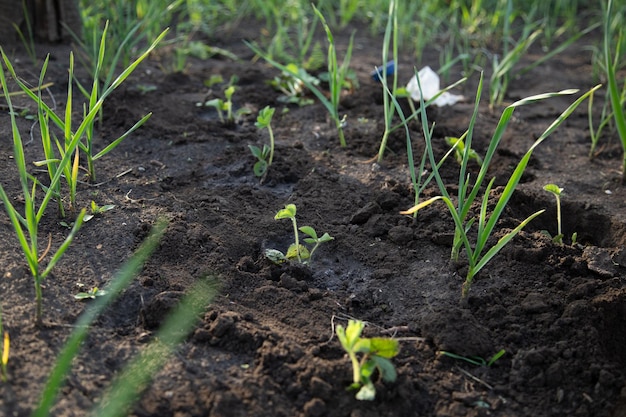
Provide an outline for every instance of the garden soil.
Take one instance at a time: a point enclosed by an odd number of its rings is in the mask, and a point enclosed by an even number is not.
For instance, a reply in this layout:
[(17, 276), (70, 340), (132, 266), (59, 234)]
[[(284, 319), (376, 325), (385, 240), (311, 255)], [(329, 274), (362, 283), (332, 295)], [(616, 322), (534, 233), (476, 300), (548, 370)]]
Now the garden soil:
[[(267, 83), (279, 73), (254, 56), (241, 39), (259, 40), (261, 28), (248, 22), (211, 40), (211, 44), (235, 53), (239, 61), (218, 55), (206, 60), (190, 59), (184, 72), (173, 72), (164, 50), (150, 58), (107, 100), (95, 146), (101, 149), (150, 111), (151, 120), (96, 164), (97, 179), (78, 186), (78, 207), (116, 205), (83, 225), (63, 258), (44, 282), (44, 324), (34, 325), (34, 286), (7, 215), (0, 215), (0, 290), (4, 325), (11, 340), (7, 382), (0, 382), (0, 416), (27, 416), (37, 403), (52, 366), (82, 312), (90, 308), (90, 301), (76, 301), (74, 294), (94, 287), (105, 288), (160, 218), (168, 220), (167, 232), (146, 265), (110, 308), (93, 324), (53, 409), (53, 416), (85, 416), (101, 398), (117, 373), (151, 341), (170, 310), (197, 280), (208, 277), (219, 283), (219, 294), (207, 305), (192, 332), (169, 357), (127, 416), (308, 416), (312, 417), (435, 416), (626, 416), (626, 190), (621, 182), (621, 147), (616, 135), (607, 130), (591, 160), (586, 101), (535, 153), (489, 242), (490, 246), (534, 212), (546, 209), (480, 271), (465, 299), (460, 295), (468, 264), (463, 251), (457, 263), (450, 260), (454, 224), (443, 202), (422, 209), (416, 218), (399, 214), (414, 204), (404, 129), (393, 131), (382, 163), (373, 162), (384, 130), (381, 86), (369, 74), (380, 61), (381, 40), (364, 28), (357, 31), (352, 64), (360, 86), (344, 94), (340, 112), (347, 115), (346, 148), (342, 148), (321, 104), (300, 107), (281, 103), (280, 94)], [(578, 94), (550, 99), (517, 109), (488, 171), (496, 178), (488, 203), (492, 209), (514, 168), (535, 140), (576, 98), (596, 84), (589, 45), (600, 41), (599, 32), (511, 81), (505, 104), (533, 94), (577, 88)], [(348, 388), (352, 381), (352, 367), (333, 330), (351, 319), (366, 321), (365, 337), (397, 337), (401, 352), (393, 360), (398, 374), (395, 382), (384, 382), (375, 374), (376, 400), (359, 402)], [(265, 257), (266, 248), (286, 251), (294, 236), (290, 221), (273, 219), (276, 212), (291, 202), (297, 206), (297, 221), (335, 238), (319, 247), (309, 265), (274, 264)], [(438, 159), (448, 150), (444, 137), (463, 135), (471, 116), (480, 72), (454, 91), (467, 99), (453, 106), (428, 109)], [(268, 104), (275, 107), (276, 156), (265, 177), (255, 178), (249, 145), (269, 144), (268, 133), (255, 127), (256, 113)], [(251, 111), (230, 125), (222, 124), (214, 111), (196, 104), (222, 95), (225, 83), (207, 87), (203, 83), (213, 75), (238, 76), (234, 105)], [(60, 115), (64, 112), (69, 56), (68, 45), (38, 45), (41, 54), (52, 54), (46, 79)], [(21, 204), (7, 107), (0, 116), (0, 180), (16, 206)], [(504, 107), (489, 108), (485, 89), (471, 147), (483, 156)], [(58, 248), (68, 233), (52, 203), (40, 226), (40, 247)], [(417, 64), (438, 67), (438, 50), (427, 49), (418, 61), (410, 52), (398, 59), (400, 84), (407, 83)], [(17, 121), (25, 142), (29, 164), (42, 158), (38, 126), (22, 116)], [(564, 245), (555, 243), (541, 231), (557, 234), (555, 197), (542, 189), (549, 182), (564, 188), (562, 203)], [(41, 62), (35, 67), (18, 48), (12, 56), (20, 76), (36, 85)], [(459, 163), (451, 156), (440, 168), (451, 195), (456, 195)], [(424, 148), (421, 124), (411, 121), (410, 131), (417, 169)], [(491, 365), (476, 365), (441, 353), (488, 359), (503, 349), (506, 353)], [(14, 105), (34, 115), (37, 108), (23, 96), (14, 96)], [(30, 172), (45, 184), (48, 173), (30, 164)], [(422, 198), (439, 195), (434, 181), (423, 190)], [(444, 85), (460, 78), (460, 68), (454, 67)], [(89, 79), (77, 64), (78, 79), (88, 85)], [(543, 53), (539, 47), (525, 61), (537, 60)], [(596, 121), (604, 93), (596, 94)], [(471, 179), (476, 178), (478, 164), (470, 163)], [(74, 105), (77, 120), (83, 107)], [(339, 43), (340, 58), (347, 44)]]

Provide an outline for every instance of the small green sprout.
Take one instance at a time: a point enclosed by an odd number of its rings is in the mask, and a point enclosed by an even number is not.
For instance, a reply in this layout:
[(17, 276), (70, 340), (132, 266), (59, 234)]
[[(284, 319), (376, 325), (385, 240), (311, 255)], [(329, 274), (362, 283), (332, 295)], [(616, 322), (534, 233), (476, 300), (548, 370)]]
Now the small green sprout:
[(211, 77), (203, 82), (203, 84), (207, 87), (211, 88), (213, 85), (218, 84), (224, 82), (222, 75), (218, 74), (213, 74), (215, 75), (211, 75)]
[(561, 211), (560, 197), (564, 189), (559, 187), (555, 184), (547, 184), (542, 188), (546, 191), (553, 194), (556, 198), (557, 220), (557, 235), (551, 238), (556, 243), (563, 244), (562, 222)]
[[(340, 325), (337, 326), (336, 333), (343, 348), (347, 352), (352, 364), (353, 370), (353, 383), (347, 388), (351, 390), (357, 390), (356, 399), (361, 400), (374, 400), (376, 392), (374, 385), (371, 379), (375, 369), (378, 369), (379, 373), (384, 381), (391, 382), (395, 381), (397, 377), (397, 373), (393, 364), (389, 359), (399, 354), (399, 344), (397, 340), (390, 338), (362, 338), (361, 335), (365, 325), (362, 321), (350, 320), (346, 328)], [(358, 353), (363, 354), (360, 360), (357, 355)]]
[[(282, 263), (287, 260), (296, 259), (300, 263), (310, 263), (312, 259), (312, 255), (321, 243), (327, 242), (335, 239), (326, 232), (319, 238), (316, 231), (311, 226), (305, 226), (298, 228), (297, 224), (296, 215), (297, 210), (295, 204), (287, 204), (284, 209), (279, 210), (275, 216), (275, 220), (286, 219), (291, 219), (294, 232), (294, 243), (290, 245), (286, 254), (274, 249), (267, 249), (265, 253), (266, 257), (276, 263)], [(308, 244), (313, 245), (311, 249), (300, 243), (298, 230), (299, 231), (309, 236), (303, 240)]]
[(260, 129), (268, 128), (270, 140), (270, 146), (263, 145), (263, 149), (253, 145), (248, 145), (252, 153), (258, 160), (255, 164), (253, 169), (256, 176), (259, 177), (263, 176), (273, 161), (275, 143), (273, 131), (271, 125), (271, 121), (275, 111), (275, 108), (268, 106), (259, 111), (259, 112), (255, 126)]
[(155, 92), (158, 88), (156, 85), (152, 84), (146, 84), (140, 83), (135, 86), (138, 91), (139, 91), (141, 95), (144, 95), (150, 92)]
[(257, 162), (254, 164), (253, 169), (254, 174), (258, 177), (262, 177), (266, 173), (269, 166), (268, 159), (270, 155), (270, 147), (265, 143), (262, 148), (254, 145), (248, 145), (249, 148), (253, 156), (257, 158)]
[(313, 104), (314, 100), (310, 98), (306, 97), (307, 92), (305, 82), (300, 78), (292, 74), (300, 74), (300, 76), (306, 78), (307, 81), (316, 86), (319, 85), (319, 80), (313, 76), (309, 75), (306, 71), (301, 71), (297, 65), (292, 63), (286, 66), (287, 70), (283, 70), (280, 75), (275, 77), (269, 83), (274, 89), (284, 94), (278, 98), (278, 101), (288, 104), (296, 104), (301, 107)]
[(92, 299), (103, 296), (107, 294), (107, 291), (99, 289), (98, 287), (94, 287), (89, 290), (85, 292), (80, 292), (75, 295), (74, 294), (74, 298), (78, 300)]
[(451, 358), (465, 361), (474, 365), (479, 366), (490, 367), (506, 353), (505, 349), (501, 349), (488, 360), (478, 356), (470, 356), (468, 357), (460, 355), (445, 351), (439, 351), (438, 354), (444, 356), (450, 357)]
[(230, 84), (224, 91), (224, 99), (219, 98), (215, 98), (204, 102), (195, 103), (197, 107), (212, 107), (216, 109), (219, 118), (222, 124), (232, 124), (235, 120), (233, 112), (233, 107), (232, 98), (237, 88), (232, 84), (232, 79)]
[(90, 220), (97, 215), (102, 214), (107, 211), (111, 210), (117, 206), (109, 204), (103, 206), (99, 206), (92, 199), (90, 208), (91, 212), (92, 213), (84, 215), (84, 220), (85, 222)]
[(318, 237), (317, 233), (312, 227), (308, 226), (303, 226), (298, 229), (310, 237), (304, 239), (305, 242), (315, 246), (309, 251), (309, 258), (312, 258), (313, 254), (320, 244), (333, 240), (334, 238), (329, 235), (328, 233), (324, 233), (321, 237)]

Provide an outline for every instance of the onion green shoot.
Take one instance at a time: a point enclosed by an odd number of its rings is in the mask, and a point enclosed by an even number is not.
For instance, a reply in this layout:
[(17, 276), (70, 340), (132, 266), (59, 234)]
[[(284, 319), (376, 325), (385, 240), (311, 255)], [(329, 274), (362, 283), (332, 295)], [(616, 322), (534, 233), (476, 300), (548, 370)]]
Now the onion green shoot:
[(333, 35), (322, 13), (312, 4), (315, 13), (321, 22), (326, 32), (328, 43), (328, 49), (327, 62), (329, 79), (330, 101), (332, 108), (331, 117), (335, 123), (339, 137), (341, 146), (346, 148), (346, 143), (343, 130), (345, 122), (345, 117), (341, 118), (339, 115), (339, 108), (341, 93), (345, 82), (349, 74), (349, 66), (352, 54), (354, 35), (354, 31), (350, 38), (347, 50), (341, 65), (338, 64), (335, 44)]
[(12, 22), (12, 25), (16, 32), (25, 49), (25, 50), (33, 65), (37, 65), (37, 57), (35, 45), (35, 39), (34, 32), (31, 20), (31, 15), (29, 12), (26, 0), (22, 0), (22, 15), (24, 19), (26, 34), (25, 34), (17, 23)]
[[(50, 273), (68, 248), (82, 224), (85, 213), (84, 209), (79, 213), (69, 234), (59, 248), (52, 253), (47, 265), (43, 267), (42, 262), (49, 251), (49, 246), (41, 254), (38, 242), (39, 224), (46, 210), (48, 204), (53, 197), (58, 197), (55, 192), (58, 188), (63, 172), (73, 158), (74, 153), (79, 145), (80, 135), (75, 136), (67, 143), (66, 151), (56, 165), (56, 169), (48, 187), (44, 187), (45, 192), (41, 202), (37, 203), (36, 192), (40, 183), (27, 173), (24, 146), (16, 122), (16, 117), (8, 90), (4, 67), (0, 65), (0, 81), (9, 110), (10, 114), (13, 139), (14, 159), (17, 166), (21, 186), (24, 209), (24, 215), (20, 214), (11, 199), (0, 184), (0, 199), (4, 205), (34, 281), (36, 306), (35, 323), (39, 325), (42, 319), (42, 282)], [(10, 62), (2, 49), (0, 49), (3, 59), (9, 70), (13, 72)]]
[[(611, 39), (614, 33), (611, 29), (611, 25), (613, 6), (613, 0), (609, 0), (604, 15), (604, 33), (603, 42), (606, 74), (608, 83), (608, 89), (610, 101), (616, 128), (619, 137), (623, 148), (622, 167), (622, 184), (626, 184), (626, 116), (622, 104), (622, 92), (619, 87), (616, 75), (618, 56), (613, 61), (611, 46)], [(622, 30), (620, 30), (618, 43), (615, 50), (619, 53), (615, 54), (619, 55)]]
[(613, 117), (613, 111), (609, 112), (609, 107), (610, 99), (603, 104), (600, 119), (597, 128), (594, 124), (593, 115), (594, 94), (589, 97), (588, 104), (588, 119), (589, 131), (591, 142), (589, 153), (588, 155), (590, 160), (593, 160), (596, 156), (596, 149), (602, 132), (609, 124)]
[[(533, 60), (532, 64), (526, 66), (519, 70), (513, 70), (532, 45), (544, 32), (545, 24), (541, 27), (536, 23), (525, 22), (518, 41), (509, 49), (512, 36), (510, 24), (515, 18), (512, 0), (506, 0), (506, 4), (502, 18), (503, 23), (502, 44), (502, 58), (498, 59), (498, 55), (494, 55), (492, 59), (493, 72), (490, 81), (489, 103), (491, 107), (501, 105), (508, 90), (510, 81), (522, 74), (540, 65), (566, 49), (581, 37), (599, 26), (594, 24), (583, 30), (578, 31), (563, 42), (557, 47), (544, 53), (539, 59)], [(526, 20), (532, 20), (535, 11), (532, 7)]]
[[(566, 90), (527, 97), (506, 107), (501, 116), (483, 160), (483, 163), (473, 185), (470, 184), (470, 175), (468, 168), (474, 126), (477, 118), (483, 83), (482, 73), (476, 95), (474, 111), (469, 123), (459, 175), (457, 206), (453, 201), (439, 173), (432, 146), (432, 131), (428, 127), (428, 119), (421, 99), (422, 108), (421, 115), (426, 147), (432, 169), (441, 195), (433, 197), (406, 210), (401, 214), (413, 214), (439, 200), (445, 203), (454, 221), (455, 227), (454, 240), (451, 253), (452, 260), (458, 261), (459, 253), (462, 246), (467, 256), (468, 270), (462, 289), (462, 297), (466, 297), (477, 273), (532, 220), (546, 210), (540, 210), (530, 215), (512, 230), (506, 233), (489, 249), (487, 243), (494, 232), (498, 221), (516, 188), (529, 162), (534, 150), (555, 131), (587, 97), (601, 86), (597, 86), (581, 96), (562, 113), (535, 141), (517, 165), (491, 212), (488, 216), (489, 199), (495, 178), (485, 186), (482, 199), (478, 201), (480, 205), (478, 217), (468, 218), (470, 210), (474, 204), (483, 185), (491, 161), (516, 108), (553, 97), (574, 94), (578, 90)], [(478, 226), (475, 244), (470, 243), (470, 228)]]
[(97, 416), (124, 417), (128, 415), (129, 407), (140, 398), (141, 393), (146, 389), (154, 377), (176, 353), (176, 347), (183, 343), (195, 326), (204, 310), (217, 294), (218, 287), (214, 279), (208, 278), (202, 278), (194, 284), (173, 311), (165, 319), (154, 338), (141, 352), (136, 355), (114, 379), (94, 410), (93, 415)]
[[(389, 4), (388, 19), (383, 40), (382, 59), (383, 64), (389, 62), (389, 48), (391, 42), (393, 66), (393, 83), (390, 89), (394, 96), (397, 92), (398, 86), (397, 67), (396, 63), (398, 56), (398, 21), (397, 12), (398, 7), (395, 0), (391, 0)], [(383, 105), (385, 128), (380, 144), (377, 159), (378, 164), (382, 162), (386, 148), (389, 136), (392, 130), (393, 117), (395, 113), (395, 106), (389, 95), (385, 91), (388, 85), (387, 80), (388, 80), (387, 71), (381, 71), (379, 78), (383, 86)]]
[(341, 65), (338, 63), (334, 39), (333, 35), (324, 17), (313, 4), (314, 11), (322, 23), (326, 32), (328, 42), (327, 65), (329, 77), (329, 92), (330, 98), (327, 98), (322, 90), (318, 86), (319, 80), (311, 75), (303, 68), (293, 65), (285, 65), (278, 62), (267, 53), (262, 51), (259, 47), (246, 41), (245, 43), (256, 54), (261, 57), (271, 65), (280, 70), (284, 73), (299, 80), (311, 91), (327, 110), (336, 127), (341, 147), (347, 146), (343, 129), (346, 122), (346, 116), (340, 116), (339, 109), (341, 93), (343, 87), (349, 75), (349, 66), (351, 58), (354, 38), (354, 33), (351, 35), (347, 50)]
[[(349, 386), (349, 390), (358, 390), (356, 400), (375, 400), (376, 390), (372, 378), (374, 371), (377, 370), (384, 381), (391, 382), (396, 381), (397, 373), (393, 364), (390, 359), (396, 356), (399, 352), (399, 345), (398, 340), (391, 338), (366, 338), (360, 337), (365, 326), (364, 322), (350, 319), (346, 328), (337, 324), (336, 333), (341, 345), (348, 355), (352, 364), (353, 374), (353, 383)], [(360, 360), (358, 354), (362, 355)]]
[[(83, 117), (76, 130), (72, 129), (70, 114), (72, 110), (72, 96), (68, 96), (64, 117), (60, 117), (42, 99), (40, 94), (35, 94), (25, 83), (20, 80), (8, 58), (3, 54), (5, 65), (18, 85), (38, 106), (43, 113), (40, 117), (40, 122), (50, 120), (63, 132), (65, 142), (59, 141), (64, 147), (60, 152), (74, 157), (73, 151), (69, 145), (76, 140), (80, 149), (86, 156), (90, 180), (95, 182), (96, 176), (94, 162), (109, 153), (133, 132), (149, 119), (151, 112), (145, 116), (123, 134), (96, 153), (93, 145), (95, 120), (108, 96), (124, 82), (137, 67), (154, 49), (165, 36), (169, 30), (165, 29), (140, 56), (122, 71), (120, 75), (112, 81), (104, 91), (100, 91), (98, 78), (94, 78), (91, 92), (89, 94), (89, 104), (84, 108)], [(51, 175), (56, 175), (57, 171), (63, 171), (66, 167), (60, 167), (58, 159), (66, 157), (62, 156), (55, 158), (48, 152), (46, 160), (40, 162), (46, 165)], [(99, 52), (99, 61), (100, 65), (105, 55), (104, 34)], [(73, 65), (72, 53), (70, 59), (70, 80), (76, 80), (72, 73)], [(42, 68), (40, 79), (40, 85), (47, 67), (48, 58)], [(44, 148), (52, 152), (53, 146), (49, 144), (44, 144)], [(50, 134), (42, 138), (43, 141), (50, 140)], [(69, 85), (67, 91), (71, 91)]]
[[(130, 283), (157, 247), (166, 230), (167, 222), (161, 219), (156, 224), (150, 234), (129, 260), (125, 262), (113, 279), (105, 288), (106, 293), (94, 300), (90, 308), (84, 311), (77, 321), (63, 348), (57, 357), (54, 366), (47, 379), (38, 405), (31, 415), (33, 417), (46, 417), (50, 415), (50, 411), (65, 380), (67, 374), (70, 370), (74, 359), (77, 355), (94, 322), (114, 300)], [(193, 324), (195, 315), (191, 314), (185, 316), (183, 320), (179, 317), (178, 327), (183, 324), (184, 329)], [(215, 292), (197, 291), (197, 296), (209, 300)], [(131, 403), (127, 401), (122, 403), (116, 402), (115, 406), (127, 406)], [(183, 338), (186, 332), (182, 331), (177, 334)], [(136, 393), (136, 389), (128, 389), (129, 392)], [(203, 303), (197, 303), (195, 307), (200, 307)], [(127, 376), (127, 380), (137, 381)], [(98, 415), (115, 415), (102, 413)], [(167, 359), (167, 354), (162, 357)]]

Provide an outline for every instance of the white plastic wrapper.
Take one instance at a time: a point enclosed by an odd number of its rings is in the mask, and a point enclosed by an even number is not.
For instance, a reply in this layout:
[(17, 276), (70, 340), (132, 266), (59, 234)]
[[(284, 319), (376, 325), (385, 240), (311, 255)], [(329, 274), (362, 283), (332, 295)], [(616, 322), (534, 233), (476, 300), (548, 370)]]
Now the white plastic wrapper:
[[(440, 92), (440, 78), (428, 65), (419, 71), (418, 74), (424, 97), (424, 101), (427, 101)], [(439, 107), (452, 105), (465, 99), (462, 95), (455, 95), (448, 92), (444, 92), (432, 103)], [(413, 76), (407, 85), (406, 89), (410, 93), (411, 97), (414, 101), (420, 101), (420, 91), (416, 76)]]

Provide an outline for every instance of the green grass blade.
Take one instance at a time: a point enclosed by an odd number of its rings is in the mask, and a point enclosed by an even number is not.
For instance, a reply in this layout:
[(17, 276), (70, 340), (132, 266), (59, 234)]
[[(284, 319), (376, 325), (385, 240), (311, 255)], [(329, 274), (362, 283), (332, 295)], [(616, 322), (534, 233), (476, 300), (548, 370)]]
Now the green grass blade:
[(129, 363), (113, 383), (110, 390), (92, 415), (99, 417), (123, 417), (128, 415), (128, 409), (138, 398), (142, 391), (146, 388), (150, 381), (173, 355), (176, 346), (180, 344), (194, 327), (200, 314), (217, 294), (217, 289), (215, 284), (209, 281), (201, 280), (189, 290), (188, 295), (184, 297), (174, 312), (168, 316), (158, 332), (154, 340), (134, 359)]
[(43, 279), (51, 272), (54, 267), (64, 254), (72, 242), (76, 234), (82, 225), (86, 211), (85, 209), (82, 209), (76, 219), (72, 228), (70, 232), (62, 244), (52, 256), (46, 268), (41, 274), (41, 279)]
[[(478, 115), (479, 106), (482, 95), (484, 77), (482, 72), (481, 72), (477, 89), (474, 107), (464, 141), (465, 145), (463, 155), (459, 176), (458, 207), (459, 216), (463, 219), (466, 217), (470, 207), (477, 194), (479, 188), (481, 187), (484, 176), (479, 174), (478, 178), (469, 196), (467, 195), (468, 181), (467, 167), (470, 157), (474, 128)], [(486, 174), (486, 168), (484, 171), (481, 166), (480, 173)]]
[(626, 183), (626, 118), (621, 103), (621, 96), (616, 77), (616, 67), (612, 59), (610, 43), (611, 34), (610, 23), (612, 16), (612, 11), (613, 1), (609, 0), (604, 18), (604, 43), (603, 41), (605, 63), (609, 95), (611, 106), (613, 110), (613, 114), (616, 127), (623, 149), (622, 176), (622, 183)]
[[(397, 92), (397, 67), (395, 64), (397, 57), (397, 4), (395, 0), (390, 0), (389, 5), (387, 23), (385, 29), (383, 41), (382, 56), (382, 66), (386, 65), (389, 60), (389, 46), (392, 41), (392, 59), (394, 60), (393, 77), (393, 85), (391, 91)], [(387, 93), (383, 91), (383, 104), (385, 128), (379, 147), (377, 160), (380, 164), (383, 159), (391, 129), (395, 107), (393, 103), (390, 106), (390, 100)], [(380, 78), (383, 86), (388, 86), (387, 82), (388, 78), (386, 70), (381, 70)], [(409, 159), (410, 163), (409, 168), (412, 168), (413, 159), (412, 150)], [(411, 174), (414, 186), (414, 188), (416, 183), (413, 171)], [(410, 150), (410, 142), (406, 147)], [(393, 41), (391, 35), (393, 31)]]
[(520, 223), (516, 228), (499, 239), (497, 243), (487, 251), (483, 257), (476, 263), (473, 269), (468, 272), (468, 279), (473, 278), (495, 255), (532, 220), (539, 215), (546, 211), (543, 209), (533, 214)]
[[(564, 111), (540, 136), (533, 144), (518, 164), (508, 181), (498, 201), (482, 234), (478, 237), (475, 251), (480, 254), (488, 238), (491, 234), (495, 226), (517, 186), (523, 174), (535, 148), (538, 146), (556, 130), (571, 114), (580, 104), (600, 86), (596, 86), (581, 96)], [(529, 97), (528, 101), (522, 100), (513, 104), (521, 103), (517, 105), (527, 104), (534, 101), (536, 97), (552, 97), (556, 95), (570, 94), (570, 89), (565, 93), (550, 93), (538, 96)]]
[(122, 267), (115, 277), (106, 288), (106, 294), (93, 301), (91, 308), (87, 309), (79, 318), (73, 331), (70, 335), (58, 357), (45, 385), (40, 402), (37, 408), (30, 416), (35, 417), (44, 417), (48, 416), (67, 373), (71, 368), (73, 359), (77, 354), (92, 324), (96, 319), (128, 285), (149, 257), (155, 250), (163, 235), (168, 224), (164, 221), (159, 221), (149, 236), (135, 253)]
[(146, 115), (128, 130), (121, 136), (111, 143), (98, 153), (92, 157), (94, 161), (100, 158), (105, 155), (111, 151), (125, 139), (136, 130), (140, 127), (151, 117), (152, 113), (151, 112)]
[(262, 58), (271, 65), (289, 75), (301, 81), (316, 97), (324, 106), (333, 118), (339, 118), (330, 100), (328, 100), (321, 90), (316, 87), (309, 79), (310, 75), (301, 69), (297, 72), (292, 71), (290, 68), (277, 62), (255, 45), (246, 41), (243, 41), (254, 53)]
[(64, 145), (66, 146), (71, 140), (72, 130), (71, 132), (72, 122), (72, 111), (73, 93), (72, 95), (73, 75), (74, 61), (73, 52), (70, 52), (69, 59), (69, 72), (68, 87), (67, 92), (65, 113), (64, 126)]
[(20, 215), (11, 203), (3, 187), (0, 184), (0, 199), (3, 203), (12, 225), (15, 234), (18, 239), (20, 246), (25, 257), (30, 270), (34, 276), (37, 272), (37, 268), (38, 264), (37, 259), (37, 253), (33, 254), (29, 242), (24, 232), (23, 225), (27, 222), (24, 220), (20, 220)]

